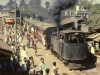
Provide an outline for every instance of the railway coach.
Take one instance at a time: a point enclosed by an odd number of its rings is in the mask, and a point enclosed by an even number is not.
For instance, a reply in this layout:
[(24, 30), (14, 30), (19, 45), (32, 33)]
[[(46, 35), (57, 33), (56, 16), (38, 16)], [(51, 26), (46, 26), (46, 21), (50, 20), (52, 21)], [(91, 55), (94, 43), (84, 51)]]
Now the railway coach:
[(57, 27), (53, 24), (46, 23), (34, 20), (24, 19), (25, 20), (31, 25), (34, 27), (34, 36), (37, 37), (40, 42), (47, 47), (47, 50), (51, 44), (51, 37), (52, 33), (57, 31)]

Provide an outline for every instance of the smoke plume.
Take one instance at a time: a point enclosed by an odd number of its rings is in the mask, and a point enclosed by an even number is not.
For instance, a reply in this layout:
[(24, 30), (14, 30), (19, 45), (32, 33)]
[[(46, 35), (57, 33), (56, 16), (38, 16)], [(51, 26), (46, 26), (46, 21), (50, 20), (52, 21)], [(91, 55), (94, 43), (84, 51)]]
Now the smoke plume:
[(66, 9), (70, 9), (69, 8), (74, 6), (78, 1), (79, 0), (55, 0), (54, 2), (53, 0), (52, 6), (48, 9), (50, 9), (49, 13), (50, 11), (50, 14), (53, 18), (56, 23), (60, 23), (61, 17), (61, 11)]

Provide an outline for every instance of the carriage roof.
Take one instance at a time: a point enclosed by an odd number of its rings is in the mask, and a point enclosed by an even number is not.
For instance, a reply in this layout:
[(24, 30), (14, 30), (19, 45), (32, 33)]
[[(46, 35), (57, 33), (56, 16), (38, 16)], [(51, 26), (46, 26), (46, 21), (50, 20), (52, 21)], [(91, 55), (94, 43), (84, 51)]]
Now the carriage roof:
[(27, 19), (23, 19), (35, 26), (37, 26), (41, 28), (46, 30), (48, 28), (53, 27), (57, 27), (53, 24), (51, 24), (39, 21)]
[(64, 30), (59, 32), (66, 34), (77, 33), (81, 33), (85, 34), (86, 33), (78, 30)]

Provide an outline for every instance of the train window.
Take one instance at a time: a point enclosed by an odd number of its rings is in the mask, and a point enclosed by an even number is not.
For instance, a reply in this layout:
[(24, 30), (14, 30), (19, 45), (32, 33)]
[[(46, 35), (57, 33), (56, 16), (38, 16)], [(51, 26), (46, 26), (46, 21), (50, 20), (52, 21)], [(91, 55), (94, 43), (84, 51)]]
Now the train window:
[(66, 35), (66, 42), (69, 43), (85, 43), (85, 40), (84, 35), (78, 34), (79, 35), (70, 34), (68, 35)]

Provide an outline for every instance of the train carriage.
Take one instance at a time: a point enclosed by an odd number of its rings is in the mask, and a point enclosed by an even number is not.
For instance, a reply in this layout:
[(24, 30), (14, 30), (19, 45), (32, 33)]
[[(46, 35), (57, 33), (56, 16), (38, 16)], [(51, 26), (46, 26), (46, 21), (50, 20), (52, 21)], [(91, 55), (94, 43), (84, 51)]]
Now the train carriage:
[(57, 31), (57, 30), (56, 26), (52, 25), (53, 24), (43, 23), (39, 23), (41, 24), (38, 23), (36, 24), (35, 25), (35, 36), (44, 44), (42, 45), (46, 45), (46, 47), (49, 47), (51, 44), (51, 35), (52, 33)]
[(53, 24), (46, 23), (34, 20), (27, 19), (23, 19), (25, 20), (32, 26), (34, 27), (34, 36), (38, 38), (40, 42), (43, 42), (41, 43), (47, 47), (49, 47), (51, 44), (51, 35), (52, 33), (57, 31), (57, 29), (55, 25)]

